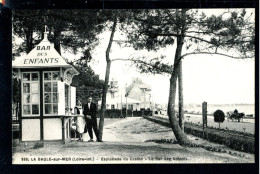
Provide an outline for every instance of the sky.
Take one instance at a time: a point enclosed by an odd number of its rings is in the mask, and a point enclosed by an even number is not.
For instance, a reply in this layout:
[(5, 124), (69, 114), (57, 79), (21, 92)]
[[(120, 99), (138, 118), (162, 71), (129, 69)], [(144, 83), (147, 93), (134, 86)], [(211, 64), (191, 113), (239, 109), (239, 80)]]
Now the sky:
[[(205, 101), (212, 104), (222, 104), (245, 103), (254, 103), (255, 61), (254, 59), (240, 60), (236, 60), (221, 56), (197, 55), (186, 57), (183, 61), (183, 79), (184, 103), (195, 103), (199, 104)], [(116, 61), (112, 63), (111, 70), (110, 79), (114, 78), (118, 81), (120, 86), (123, 87), (131, 82), (133, 77), (140, 77), (143, 81), (151, 86), (154, 101), (158, 103), (167, 103), (169, 94), (169, 84), (170, 75), (154, 75), (140, 74), (133, 65), (131, 68), (130, 65), (125, 62)], [(106, 64), (104, 63), (105, 55), (96, 55), (104, 61), (94, 62), (92, 66), (95, 72), (100, 75), (100, 79), (104, 79)], [(121, 50), (114, 54), (126, 56), (132, 53)], [(164, 54), (168, 53), (170, 58), (172, 58), (171, 50), (166, 50), (169, 52), (163, 52)]]

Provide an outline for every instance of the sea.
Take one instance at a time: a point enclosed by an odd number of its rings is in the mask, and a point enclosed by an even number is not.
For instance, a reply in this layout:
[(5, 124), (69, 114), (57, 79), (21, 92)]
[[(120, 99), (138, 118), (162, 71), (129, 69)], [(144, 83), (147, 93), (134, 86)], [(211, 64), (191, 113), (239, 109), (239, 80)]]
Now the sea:
[[(225, 113), (229, 112), (233, 112), (235, 109), (238, 110), (239, 113), (243, 113), (246, 115), (253, 115), (254, 118), (255, 116), (255, 104), (208, 104), (207, 107), (208, 114), (213, 114), (216, 110), (220, 109), (221, 110)], [(202, 113), (202, 105), (200, 104), (186, 104), (188, 105), (184, 105), (184, 111), (191, 113), (200, 114)]]

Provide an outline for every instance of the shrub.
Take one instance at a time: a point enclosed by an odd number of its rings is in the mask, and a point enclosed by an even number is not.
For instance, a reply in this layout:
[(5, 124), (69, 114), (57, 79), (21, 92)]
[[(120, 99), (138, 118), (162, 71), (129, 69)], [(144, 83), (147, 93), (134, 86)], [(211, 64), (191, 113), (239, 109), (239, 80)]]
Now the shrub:
[(223, 123), (225, 119), (225, 115), (223, 111), (221, 110), (216, 110), (213, 115), (214, 117), (214, 122), (218, 122), (219, 124), (219, 130), (220, 128), (220, 123)]
[(33, 147), (33, 149), (36, 149), (44, 147), (44, 143), (41, 141), (39, 141), (35, 143)]
[[(223, 144), (233, 149), (245, 152), (254, 153), (255, 153), (255, 139), (253, 135), (251, 134), (240, 132), (229, 130), (225, 130), (217, 131), (215, 130), (217, 129), (208, 127), (207, 130), (207, 140), (213, 142), (220, 144)], [(203, 133), (202, 126), (197, 125), (190, 123), (185, 123), (184, 129), (185, 133), (189, 134), (203, 138)], [(168, 120), (160, 119), (160, 120), (156, 117), (143, 117), (146, 119), (162, 125), (167, 127), (171, 127), (171, 126)]]
[(213, 115), (214, 116), (214, 120), (215, 122), (219, 122), (223, 123), (225, 119), (225, 115), (223, 111), (221, 110), (216, 110)]

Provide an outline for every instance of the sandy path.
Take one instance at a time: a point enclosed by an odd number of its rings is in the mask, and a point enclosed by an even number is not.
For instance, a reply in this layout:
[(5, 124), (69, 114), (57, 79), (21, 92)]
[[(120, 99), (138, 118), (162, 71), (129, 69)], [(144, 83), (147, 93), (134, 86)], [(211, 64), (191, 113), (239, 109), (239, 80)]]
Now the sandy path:
[[(103, 143), (95, 142), (81, 142), (73, 141), (64, 145), (56, 143), (45, 143), (44, 148), (34, 149), (16, 148), (15, 152), (13, 156), (14, 163), (32, 163), (36, 164), (40, 163), (49, 164), (62, 164), (69, 163), (67, 164), (106, 163), (254, 163), (254, 155), (245, 153), (244, 157), (233, 155), (226, 153), (219, 153), (210, 151), (200, 148), (190, 148), (182, 147), (177, 144), (160, 144), (152, 142), (144, 142), (148, 140), (169, 139), (173, 139), (173, 134), (170, 128), (164, 127), (142, 118), (126, 118), (128, 119), (105, 120)], [(206, 144), (208, 143), (195, 137), (189, 136), (192, 139), (197, 142)], [(22, 161), (23, 158), (29, 160)], [(49, 161), (43, 161), (45, 159), (49, 159)], [(216, 146), (221, 146), (216, 144), (212, 144)], [(56, 161), (52, 160), (57, 157)], [(38, 158), (42, 158), (43, 160), (39, 160)]]

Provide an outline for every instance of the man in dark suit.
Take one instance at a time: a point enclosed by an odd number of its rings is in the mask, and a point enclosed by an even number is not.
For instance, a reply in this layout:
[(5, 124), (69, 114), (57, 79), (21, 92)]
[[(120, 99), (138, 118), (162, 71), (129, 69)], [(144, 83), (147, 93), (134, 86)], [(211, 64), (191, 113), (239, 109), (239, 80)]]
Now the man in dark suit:
[(89, 142), (93, 142), (94, 140), (93, 141), (93, 136), (92, 127), (93, 129), (95, 134), (98, 142), (102, 142), (101, 141), (98, 137), (97, 121), (96, 114), (97, 111), (96, 104), (92, 102), (92, 97), (88, 97), (87, 104), (84, 105), (84, 109), (83, 113), (86, 121), (87, 126), (87, 130), (89, 134), (90, 138)]

